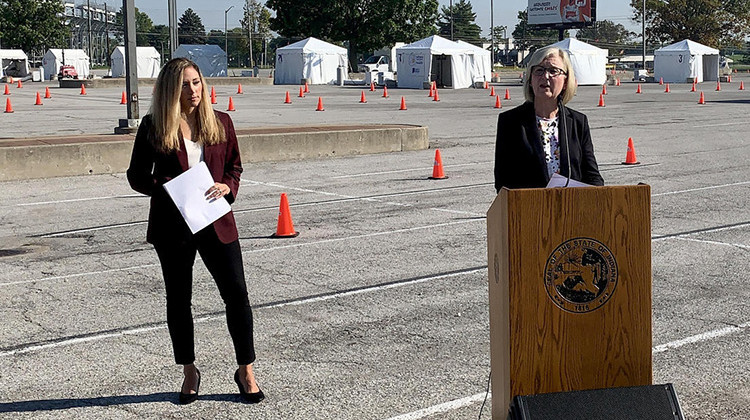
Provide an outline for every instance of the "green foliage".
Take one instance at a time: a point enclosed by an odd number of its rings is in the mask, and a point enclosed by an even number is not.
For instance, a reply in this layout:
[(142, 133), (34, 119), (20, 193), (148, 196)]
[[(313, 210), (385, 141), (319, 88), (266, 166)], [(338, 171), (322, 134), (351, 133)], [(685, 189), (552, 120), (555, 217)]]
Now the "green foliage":
[(206, 40), (206, 31), (201, 19), (191, 8), (187, 8), (178, 21), (178, 32), (179, 44), (205, 44)]
[[(515, 27), (512, 33), (513, 38), (515, 39), (516, 47), (523, 50), (527, 49), (532, 52), (547, 45), (552, 44), (558, 41), (559, 34), (557, 30), (541, 29), (531, 29), (528, 23), (528, 16), (527, 11), (523, 10), (518, 12), (519, 23)], [(565, 38), (569, 36), (566, 30), (563, 35)]]
[[(271, 14), (269, 9), (255, 0), (247, 0), (244, 7), (243, 19), (239, 21), (246, 37), (248, 33), (252, 33), (252, 48), (253, 52), (259, 52), (263, 51), (265, 43), (271, 36), (270, 24)], [(257, 58), (255, 54), (250, 54), (249, 44), (246, 39), (244, 46), (245, 50), (241, 52), (248, 56), (252, 55), (255, 62)], [(251, 66), (255, 63), (250, 63)]]
[[(441, 7), (440, 20), (438, 23), (439, 31), (439, 35), (449, 39), (460, 40), (480, 46), (482, 42), (481, 35), (481, 28), (475, 23), (476, 15), (473, 11), (471, 3), (465, 0), (460, 0), (451, 7)], [(453, 30), (451, 35), (451, 18), (453, 22)]]
[[(750, 0), (646, 0), (646, 32), (647, 42), (656, 43), (669, 43), (689, 39), (716, 48), (731, 46), (742, 46), (745, 40), (750, 34)], [(633, 21), (641, 22), (643, 0), (630, 0), (634, 11)]]
[(58, 48), (67, 46), (70, 33), (64, 22), (64, 4), (57, 0), (9, 0), (0, 2), (0, 38), (3, 49), (22, 49), (28, 54), (35, 53), (43, 53), (50, 48)]
[(607, 48), (613, 44), (621, 45), (630, 42), (632, 38), (635, 34), (627, 30), (623, 25), (607, 20), (602, 20), (596, 22), (593, 26), (589, 26), (579, 30), (576, 35), (577, 39), (603, 48)]
[(348, 41), (350, 62), (356, 64), (357, 53), (371, 51), (390, 46), (399, 41), (408, 43), (435, 34), (438, 8), (438, 0), (267, 0), (265, 4), (277, 14), (270, 19), (270, 29), (278, 32), (282, 37), (300, 39), (311, 36), (331, 42), (342, 44)]
[[(135, 10), (136, 46), (147, 46), (152, 45), (150, 41), (149, 36), (154, 30), (153, 22), (147, 13), (139, 11), (137, 7)], [(124, 45), (124, 27), (123, 12), (122, 6), (115, 16), (115, 37), (120, 45)]]

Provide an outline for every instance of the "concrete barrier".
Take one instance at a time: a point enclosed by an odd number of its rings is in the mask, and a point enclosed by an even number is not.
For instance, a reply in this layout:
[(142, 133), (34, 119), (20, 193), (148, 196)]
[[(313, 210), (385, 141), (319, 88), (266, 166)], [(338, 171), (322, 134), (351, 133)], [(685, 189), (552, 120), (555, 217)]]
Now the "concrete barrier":
[[(332, 157), (417, 150), (427, 149), (429, 144), (427, 126), (393, 125), (310, 126), (236, 129), (242, 160), (246, 163)], [(0, 181), (125, 172), (129, 164), (134, 135), (95, 135), (93, 136), (49, 137), (33, 139), (0, 139)]]

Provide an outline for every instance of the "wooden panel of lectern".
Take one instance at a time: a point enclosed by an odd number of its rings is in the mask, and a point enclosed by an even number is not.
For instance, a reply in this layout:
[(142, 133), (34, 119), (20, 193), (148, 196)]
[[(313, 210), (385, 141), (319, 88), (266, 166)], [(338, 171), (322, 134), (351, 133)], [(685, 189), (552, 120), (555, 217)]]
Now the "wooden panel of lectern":
[(487, 214), (492, 400), (492, 419), (506, 420), (513, 396), (590, 389), (652, 384), (650, 187), (646, 185), (629, 186), (501, 190)]

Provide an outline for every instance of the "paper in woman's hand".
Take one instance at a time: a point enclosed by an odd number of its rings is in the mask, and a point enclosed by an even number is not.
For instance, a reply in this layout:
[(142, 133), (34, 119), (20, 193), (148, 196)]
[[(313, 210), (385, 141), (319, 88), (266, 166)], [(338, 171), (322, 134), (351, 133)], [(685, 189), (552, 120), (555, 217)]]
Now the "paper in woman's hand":
[(179, 210), (190, 229), (192, 233), (196, 233), (232, 210), (224, 197), (217, 199), (207, 200), (205, 192), (214, 185), (214, 181), (205, 163), (201, 162), (163, 185), (165, 189)]

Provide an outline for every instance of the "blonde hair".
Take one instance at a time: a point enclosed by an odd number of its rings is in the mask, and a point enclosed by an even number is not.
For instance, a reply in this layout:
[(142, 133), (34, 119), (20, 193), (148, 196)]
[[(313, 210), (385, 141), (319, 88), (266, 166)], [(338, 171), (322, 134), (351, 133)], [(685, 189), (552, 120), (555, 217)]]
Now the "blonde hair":
[(198, 66), (190, 60), (185, 58), (175, 58), (166, 63), (160, 72), (156, 81), (150, 111), (152, 118), (154, 130), (152, 140), (156, 149), (166, 153), (179, 149), (179, 142), (181, 111), (180, 99), (183, 81), (183, 71), (187, 68), (191, 67), (197, 71), (202, 85), (201, 100), (196, 110), (196, 126), (191, 140), (204, 145), (212, 145), (223, 143), (226, 139), (224, 128), (216, 116), (210, 103), (207, 99), (209, 96), (205, 80)]
[(524, 84), (524, 96), (527, 102), (533, 102), (535, 97), (531, 81), (532, 71), (534, 67), (539, 65), (545, 59), (552, 56), (558, 56), (563, 62), (563, 69), (567, 75), (565, 86), (561, 94), (563, 104), (567, 104), (575, 95), (577, 87), (577, 83), (570, 59), (567, 53), (563, 50), (554, 46), (547, 46), (534, 52), (530, 59), (526, 70)]

